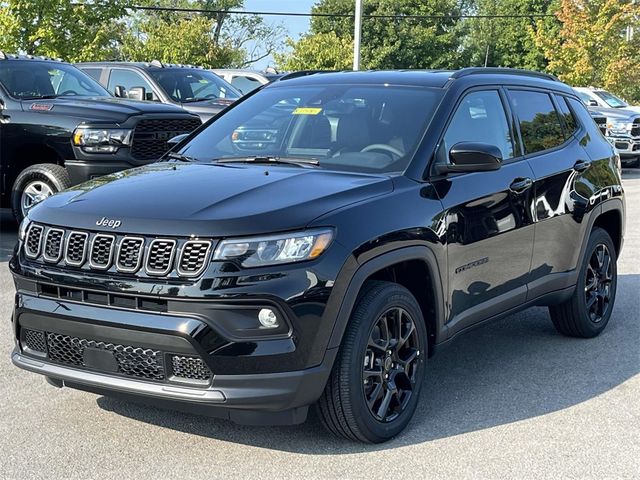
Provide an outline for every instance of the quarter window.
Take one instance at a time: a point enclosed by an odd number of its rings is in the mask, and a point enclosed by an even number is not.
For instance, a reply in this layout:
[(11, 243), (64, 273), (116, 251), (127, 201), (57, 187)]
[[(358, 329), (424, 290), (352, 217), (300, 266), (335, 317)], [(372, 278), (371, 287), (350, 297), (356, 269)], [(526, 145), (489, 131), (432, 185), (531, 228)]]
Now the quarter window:
[(444, 143), (447, 153), (456, 144), (460, 142), (475, 142), (484, 143), (496, 146), (501, 150), (503, 159), (508, 159), (514, 156), (512, 137), (503, 105), (499, 93), (493, 89), (486, 91), (476, 91), (465, 96), (455, 113), (444, 137)]
[(539, 92), (517, 90), (510, 93), (514, 110), (518, 116), (525, 153), (530, 154), (550, 149), (561, 145), (565, 140), (560, 118), (548, 94)]
[(560, 112), (562, 118), (564, 122), (565, 130), (566, 137), (568, 138), (576, 132), (578, 128), (577, 122), (573, 114), (568, 106), (566, 97), (562, 96), (556, 96), (557, 102)]

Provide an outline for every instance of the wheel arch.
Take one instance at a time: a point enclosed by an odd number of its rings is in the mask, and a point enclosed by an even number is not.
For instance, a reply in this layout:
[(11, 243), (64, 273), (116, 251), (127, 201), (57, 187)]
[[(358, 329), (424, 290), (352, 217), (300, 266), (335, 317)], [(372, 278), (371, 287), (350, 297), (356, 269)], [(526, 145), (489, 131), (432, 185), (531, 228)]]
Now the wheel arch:
[[(440, 270), (437, 259), (432, 250), (425, 246), (408, 246), (381, 255), (369, 260), (357, 267), (348, 284), (341, 304), (337, 314), (333, 330), (328, 345), (329, 349), (338, 347), (340, 344), (358, 297), (366, 282), (370, 280), (388, 280), (402, 285), (412, 293), (420, 305), (427, 328), (429, 339), (429, 355), (434, 351), (434, 345), (443, 341), (442, 337), (444, 320), (444, 300)], [(415, 281), (423, 274), (427, 275), (426, 279)]]

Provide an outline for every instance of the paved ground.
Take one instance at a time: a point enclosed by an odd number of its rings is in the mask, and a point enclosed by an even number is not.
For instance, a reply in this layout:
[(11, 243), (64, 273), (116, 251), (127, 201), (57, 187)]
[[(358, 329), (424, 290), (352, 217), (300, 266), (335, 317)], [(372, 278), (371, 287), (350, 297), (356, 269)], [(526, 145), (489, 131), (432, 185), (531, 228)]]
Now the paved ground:
[(12, 344), (9, 321), (13, 290), (5, 261), (15, 239), (15, 228), (5, 218), (0, 245), (0, 478), (260, 478), (521, 478), (640, 478), (640, 219), (640, 170), (627, 170), (624, 175), (627, 193), (628, 223), (625, 249), (619, 265), (619, 291), (614, 313), (606, 332), (595, 340), (566, 339), (555, 333), (544, 308), (532, 309), (486, 327), (463, 339), (431, 361), (428, 382), (416, 417), (405, 434), (383, 446), (363, 446), (334, 439), (324, 432), (314, 417), (303, 426), (284, 428), (248, 428), (220, 421), (144, 407), (76, 391), (53, 389), (41, 377), (12, 368), (8, 359)]

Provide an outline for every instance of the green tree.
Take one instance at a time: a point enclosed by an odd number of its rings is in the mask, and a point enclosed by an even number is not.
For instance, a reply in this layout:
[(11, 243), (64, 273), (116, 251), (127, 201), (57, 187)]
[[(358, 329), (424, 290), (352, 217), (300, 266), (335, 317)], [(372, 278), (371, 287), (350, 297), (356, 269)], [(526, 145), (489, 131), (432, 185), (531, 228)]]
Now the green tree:
[(147, 60), (156, 59), (167, 62), (197, 64), (212, 67), (245, 66), (271, 54), (281, 46), (283, 35), (283, 25), (273, 25), (266, 22), (260, 17), (252, 15), (232, 15), (224, 11), (242, 7), (245, 0), (141, 0), (138, 4), (165, 7), (175, 7), (196, 10), (205, 10), (205, 12), (137, 11), (130, 21), (130, 34), (125, 37), (121, 49), (122, 58), (129, 60)]
[[(509, 18), (504, 18), (505, 15), (530, 15), (551, 14), (555, 12), (557, 8), (558, 0), (475, 0), (468, 5), (466, 13), (482, 16), (478, 18), (472, 18), (465, 20), (467, 33), (464, 40), (464, 50), (468, 56), (470, 64), (480, 66), (484, 65), (543, 70), (547, 64), (543, 51), (536, 43), (535, 29), (536, 23), (535, 17)], [(557, 20), (553, 18), (539, 20), (550, 33), (559, 26)], [(495, 14), (497, 18), (487, 18)]]
[(353, 59), (353, 42), (347, 38), (341, 38), (332, 32), (327, 33), (320, 33), (305, 35), (296, 42), (290, 39), (287, 40), (287, 46), (294, 49), (294, 54), (279, 54), (275, 55), (275, 59), (276, 63), (280, 69), (288, 71), (311, 69), (328, 70), (343, 70), (351, 68)]
[(557, 32), (552, 32), (543, 24), (538, 25), (536, 36), (537, 45), (543, 50), (548, 62), (548, 70), (570, 84), (578, 86), (592, 85), (607, 88), (632, 100), (640, 101), (640, 35), (635, 35), (632, 40), (625, 39), (625, 30), (630, 26), (638, 30), (640, 15), (640, 4), (631, 0), (562, 0), (556, 15), (561, 25)]
[[(459, 2), (455, 0), (425, 0), (418, 2), (411, 0), (366, 0), (363, 5), (363, 15), (446, 15), (446, 18), (419, 19), (405, 18), (363, 18), (361, 60), (362, 68), (370, 69), (417, 68), (445, 68), (459, 66), (464, 60), (459, 49), (460, 39), (459, 22), (457, 16), (460, 12)], [(310, 35), (292, 44), (294, 48), (288, 57), (280, 57), (281, 65), (293, 64), (312, 69), (315, 63), (307, 64), (304, 55), (309, 55), (310, 45), (317, 34), (333, 35), (344, 44), (352, 42), (354, 25), (353, 15), (354, 7), (354, 0), (321, 0), (311, 9), (315, 13), (343, 15), (339, 17), (312, 17)], [(321, 38), (326, 47), (335, 47), (336, 42), (327, 36)], [(324, 58), (331, 57), (332, 52), (317, 52)]]
[(97, 59), (112, 58), (116, 52), (119, 39), (124, 30), (124, 25), (119, 21), (125, 14), (123, 0), (95, 0), (84, 5), (75, 5), (68, 0), (5, 0), (0, 2), (0, 28), (3, 32), (0, 36), (0, 50), (63, 58), (69, 61), (80, 61)]

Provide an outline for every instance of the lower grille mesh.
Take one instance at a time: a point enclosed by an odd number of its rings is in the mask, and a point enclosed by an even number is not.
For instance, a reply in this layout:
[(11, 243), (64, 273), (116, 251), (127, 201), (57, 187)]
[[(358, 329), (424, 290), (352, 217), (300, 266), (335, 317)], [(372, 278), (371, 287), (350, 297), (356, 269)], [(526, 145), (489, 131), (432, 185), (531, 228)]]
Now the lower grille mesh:
[(213, 374), (200, 358), (184, 356), (172, 356), (172, 370), (174, 376), (192, 380), (209, 380)]
[(47, 343), (49, 351), (49, 358), (53, 361), (69, 365), (85, 367), (84, 358), (85, 349), (89, 348), (113, 352), (120, 374), (151, 380), (164, 380), (165, 376), (162, 355), (160, 351), (138, 347), (127, 346), (84, 339), (53, 333), (47, 333)]
[(31, 330), (25, 330), (25, 343), (28, 348), (33, 351), (43, 353), (47, 352), (45, 337), (44, 332)]

